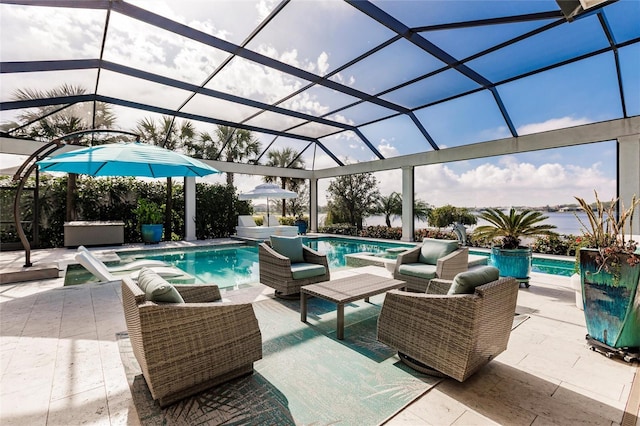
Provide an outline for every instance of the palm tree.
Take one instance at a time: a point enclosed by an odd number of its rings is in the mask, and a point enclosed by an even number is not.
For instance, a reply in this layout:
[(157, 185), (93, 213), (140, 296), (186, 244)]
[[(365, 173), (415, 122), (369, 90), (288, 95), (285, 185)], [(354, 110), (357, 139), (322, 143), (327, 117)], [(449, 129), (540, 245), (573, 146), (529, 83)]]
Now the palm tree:
[[(28, 126), (15, 132), (14, 135), (40, 139), (52, 140), (73, 132), (94, 128), (107, 129), (112, 127), (116, 120), (110, 105), (103, 102), (87, 102), (74, 104), (57, 112), (59, 105), (30, 108), (18, 116), (19, 123)], [(86, 89), (80, 86), (64, 84), (59, 87), (44, 91), (29, 89), (20, 89), (14, 92), (13, 96), (14, 100), (28, 100), (81, 95), (86, 93)], [(77, 174), (69, 173), (67, 183), (66, 212), (66, 221), (71, 221), (77, 219), (76, 203), (77, 183)], [(74, 144), (79, 144), (80, 138), (70, 141)]]
[(391, 218), (394, 217), (394, 218), (402, 215), (402, 201), (401, 196), (398, 192), (393, 192), (388, 196), (380, 196), (378, 200), (378, 207), (377, 209), (379, 213), (385, 216), (386, 227), (391, 228)]
[(490, 208), (483, 211), (478, 217), (485, 220), (491, 224), (479, 226), (474, 230), (474, 236), (481, 239), (492, 240), (495, 238), (502, 238), (502, 249), (515, 249), (519, 247), (522, 237), (532, 237), (542, 235), (552, 236), (557, 234), (551, 230), (557, 227), (554, 225), (538, 225), (549, 217), (543, 216), (542, 212), (525, 209), (520, 212), (518, 212), (512, 207), (507, 215), (499, 209)]
[[(305, 162), (299, 157), (300, 155), (296, 150), (289, 148), (284, 148), (281, 150), (272, 150), (267, 153), (267, 166), (286, 168), (294, 168), (301, 169), (305, 167)], [(291, 190), (297, 192), (300, 185), (304, 184), (305, 180), (300, 178), (280, 177), (281, 188)], [(275, 182), (279, 178), (272, 176), (265, 176), (264, 181), (271, 183)], [(282, 199), (282, 216), (286, 216), (286, 201)]]
[[(158, 121), (148, 117), (138, 121), (134, 131), (141, 135), (142, 139), (147, 141), (152, 144), (158, 146), (171, 150), (179, 150), (184, 146), (192, 142), (196, 134), (195, 126), (188, 120), (178, 121), (169, 116), (162, 116)], [(165, 233), (164, 237), (165, 241), (171, 241), (172, 235), (172, 177), (167, 177), (167, 189), (165, 205), (165, 224), (164, 222)]]
[[(213, 136), (207, 132), (201, 132), (196, 139), (188, 142), (184, 145), (188, 154), (196, 158), (218, 160), (230, 162), (241, 162), (248, 158), (255, 157), (260, 151), (261, 144), (259, 140), (253, 136), (252, 132), (248, 130), (235, 128), (227, 126), (218, 125)], [(234, 184), (234, 173), (227, 172), (227, 184), (233, 186)]]
[[(392, 192), (389, 196), (381, 196), (378, 201), (378, 213), (385, 215), (386, 226), (391, 228), (391, 218), (402, 216), (402, 195), (396, 192)], [(414, 217), (421, 221), (426, 221), (431, 208), (426, 202), (416, 199), (414, 202)]]

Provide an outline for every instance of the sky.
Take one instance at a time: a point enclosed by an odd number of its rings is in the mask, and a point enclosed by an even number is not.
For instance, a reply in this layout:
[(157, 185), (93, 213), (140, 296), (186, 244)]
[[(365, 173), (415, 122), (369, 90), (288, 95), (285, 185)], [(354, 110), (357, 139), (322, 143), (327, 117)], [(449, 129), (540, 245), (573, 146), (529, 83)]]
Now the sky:
[[(532, 66), (542, 67), (568, 58), (568, 52), (584, 53), (608, 46), (597, 19), (589, 17), (470, 61), (468, 65), (493, 82), (508, 81), (496, 87), (519, 135), (620, 118), (622, 114), (614, 57), (610, 52), (521, 79), (508, 80)], [(573, 195), (591, 199), (594, 189), (606, 200), (616, 192), (616, 147), (614, 141), (595, 144), (415, 168), (415, 197), (435, 206), (447, 204), (471, 207), (522, 205), (539, 206), (573, 203)], [(342, 1), (291, 1), (246, 47), (253, 51), (320, 76), (328, 75), (350, 60), (392, 37), (393, 33)], [(99, 57), (105, 19), (105, 11), (22, 6), (2, 4), (0, 8), (1, 61), (88, 59)], [(371, 94), (389, 90), (382, 98), (411, 109), (479, 86), (453, 69), (394, 91), (389, 88), (444, 66), (442, 62), (402, 38), (368, 58), (330, 76), (331, 81)], [(224, 52), (140, 22), (118, 13), (111, 13), (103, 59), (197, 85), (201, 84), (229, 55)], [(414, 111), (417, 118), (441, 149), (507, 137), (511, 135), (490, 91), (481, 91)], [(225, 2), (179, 1), (135, 1), (129, 2), (232, 43), (240, 44), (279, 2), (269, 0)], [(450, 7), (450, 2), (374, 1), (379, 7), (413, 27), (454, 21), (556, 10), (555, 0), (511, 2), (496, 1), (488, 8), (473, 2), (459, 2), (465, 7)], [(310, 82), (236, 56), (204, 87), (272, 104), (306, 86)], [(280, 103), (281, 107), (356, 126), (394, 113), (369, 101), (334, 113), (357, 98), (317, 85)], [(460, 59), (549, 23), (547, 21), (500, 25), (500, 32), (481, 27), (420, 33), (428, 40)], [(432, 150), (409, 116), (401, 115), (360, 127), (361, 132), (385, 158)], [(97, 91), (104, 95), (175, 109), (188, 98), (189, 93), (103, 69)], [(250, 118), (258, 109), (198, 95), (186, 104), (183, 111), (282, 130), (304, 122), (300, 119), (269, 112)], [(47, 90), (69, 82), (85, 86), (90, 93), (95, 88), (96, 70), (3, 74), (0, 95), (2, 102), (11, 100), (16, 89), (25, 88)], [(628, 116), (640, 114), (640, 48), (637, 43), (618, 50)], [(630, 16), (640, 12), (640, 1), (622, 0), (605, 10), (617, 42), (640, 36), (640, 30)], [(319, 140), (346, 164), (376, 158), (357, 135), (348, 131)], [(118, 127), (131, 130), (140, 119), (159, 115), (115, 105)], [(375, 173), (382, 195), (401, 191), (401, 171)], [(304, 149), (309, 142), (256, 133), (264, 147)], [(336, 163), (320, 149), (311, 147), (301, 155), (308, 168), (334, 167)], [(304, 136), (317, 137), (337, 128), (321, 124), (307, 124), (291, 131)], [(262, 177), (235, 175), (240, 193), (262, 182)], [(324, 206), (329, 179), (319, 181), (319, 204)], [(1, 111), (0, 123), (15, 119), (15, 111)], [(196, 122), (198, 130), (212, 132), (215, 126)], [(16, 160), (4, 157), (0, 168), (11, 166)], [(223, 182), (224, 175), (206, 179)]]

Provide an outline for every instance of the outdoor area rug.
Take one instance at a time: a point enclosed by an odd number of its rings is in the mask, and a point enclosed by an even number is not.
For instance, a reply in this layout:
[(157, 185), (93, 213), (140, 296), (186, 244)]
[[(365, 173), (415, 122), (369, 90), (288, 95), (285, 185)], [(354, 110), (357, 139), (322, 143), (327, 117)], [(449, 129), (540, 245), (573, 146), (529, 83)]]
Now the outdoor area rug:
[(152, 398), (133, 354), (126, 331), (117, 335), (122, 359), (140, 421), (144, 425), (168, 424), (217, 425), (262, 424), (266, 425), (309, 424), (375, 425), (381, 423), (430, 389), (442, 379), (420, 374), (402, 364), (392, 349), (376, 341), (376, 324), (383, 296), (371, 297), (371, 304), (360, 301), (345, 306), (345, 339), (341, 341), (335, 338), (336, 304), (315, 298), (308, 299), (308, 323), (301, 323), (298, 300), (267, 299), (253, 304), (260, 326), (263, 342), (263, 358), (254, 364), (255, 374), (240, 378), (216, 387), (162, 409)]

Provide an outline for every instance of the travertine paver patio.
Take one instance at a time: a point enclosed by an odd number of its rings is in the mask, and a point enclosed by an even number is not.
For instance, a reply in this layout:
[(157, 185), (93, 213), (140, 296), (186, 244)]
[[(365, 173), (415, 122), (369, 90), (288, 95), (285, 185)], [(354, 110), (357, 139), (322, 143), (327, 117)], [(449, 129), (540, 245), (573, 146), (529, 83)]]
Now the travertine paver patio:
[[(567, 278), (533, 273), (531, 288), (519, 291), (518, 311), (531, 317), (512, 332), (508, 350), (465, 383), (445, 380), (390, 420), (391, 425), (435, 425), (506, 424), (510, 425), (583, 424), (617, 425), (621, 423), (626, 409), (625, 424), (638, 425), (638, 407), (640, 396), (636, 365), (606, 358), (587, 349), (584, 338), (586, 332), (582, 312), (575, 307), (573, 291)], [(90, 424), (121, 425), (138, 423), (120, 358), (114, 333), (125, 330), (118, 283), (63, 287), (61, 278), (45, 281), (0, 285), (1, 342), (0, 363), (0, 425), (61, 425)], [(42, 261), (47, 257), (63, 261), (73, 258), (74, 251), (62, 249), (55, 251), (34, 251), (33, 260)], [(0, 253), (0, 267), (4, 268), (21, 261), (20, 252)], [(337, 272), (331, 278), (364, 272), (386, 274), (385, 268), (367, 267)], [(271, 293), (271, 289), (265, 288), (262, 297)]]

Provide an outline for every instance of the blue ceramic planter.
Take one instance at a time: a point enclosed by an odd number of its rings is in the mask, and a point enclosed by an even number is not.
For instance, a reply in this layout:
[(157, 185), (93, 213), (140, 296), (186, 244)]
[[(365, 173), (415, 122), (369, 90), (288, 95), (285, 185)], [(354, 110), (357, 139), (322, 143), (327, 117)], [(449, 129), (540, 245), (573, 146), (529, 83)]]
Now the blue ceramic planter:
[(491, 264), (500, 270), (500, 276), (505, 276), (513, 277), (521, 281), (528, 281), (531, 270), (532, 256), (531, 248), (505, 249), (497, 247), (493, 247), (491, 251)]
[(298, 228), (298, 233), (302, 235), (305, 235), (307, 231), (307, 224), (305, 221), (301, 220), (297, 220), (296, 219), (295, 224)]
[(603, 270), (598, 271), (599, 267), (596, 262), (598, 250), (582, 248), (580, 252), (580, 266), (585, 318), (588, 333), (590, 337), (614, 348), (640, 347), (640, 294), (638, 290), (640, 279), (640, 266), (631, 267), (626, 262), (627, 255), (620, 255), (619, 277), (615, 277), (610, 273)]
[(162, 240), (163, 228), (163, 224), (141, 224), (141, 230), (142, 238), (143, 242), (153, 244), (158, 243)]

